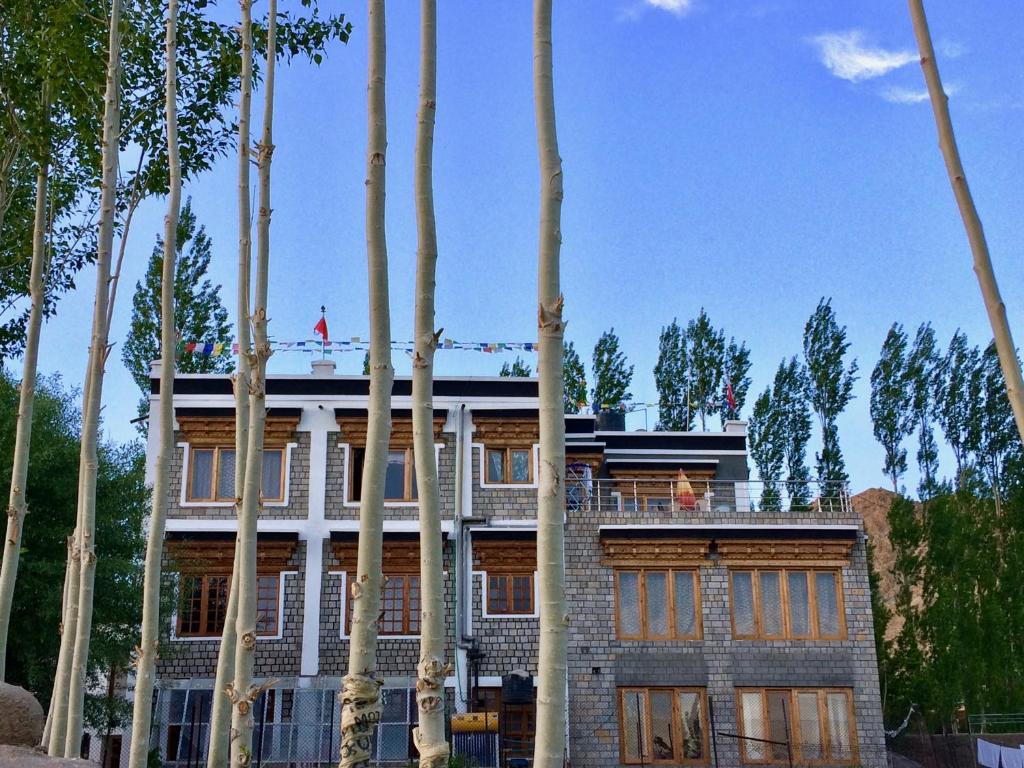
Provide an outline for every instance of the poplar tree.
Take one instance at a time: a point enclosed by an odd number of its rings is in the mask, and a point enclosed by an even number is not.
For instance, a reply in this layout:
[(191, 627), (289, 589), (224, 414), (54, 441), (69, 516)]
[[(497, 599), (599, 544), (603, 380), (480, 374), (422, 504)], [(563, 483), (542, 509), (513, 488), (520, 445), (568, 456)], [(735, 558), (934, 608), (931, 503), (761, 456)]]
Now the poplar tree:
[(816, 456), (816, 466), (819, 482), (826, 483), (822, 492), (832, 496), (848, 479), (839, 442), (837, 420), (852, 398), (852, 390), (858, 367), (855, 359), (846, 367), (844, 359), (850, 345), (846, 337), (846, 328), (838, 324), (829, 299), (822, 298), (805, 326), (803, 346), (806, 369), (805, 390), (807, 399), (818, 418), (822, 436), (822, 450)]
[(972, 377), (977, 369), (980, 359), (980, 351), (975, 347), (969, 346), (966, 335), (958, 329), (954, 334), (939, 366), (935, 380), (935, 413), (949, 446), (953, 453), (956, 466), (956, 486), (960, 487), (964, 481), (964, 474), (968, 467), (974, 404), (972, 400)]
[(917, 433), (918, 445), (916, 459), (920, 475), (919, 496), (923, 501), (934, 495), (938, 489), (938, 449), (932, 424), (934, 416), (936, 380), (939, 362), (934, 331), (927, 322), (918, 328), (912, 345), (907, 356), (906, 367), (907, 384), (911, 391), (911, 406), (913, 418), (913, 427)]
[(672, 431), (686, 431), (692, 429), (692, 415), (687, 401), (689, 393), (687, 377), (687, 356), (686, 339), (683, 331), (675, 318), (670, 324), (662, 328), (659, 337), (659, 354), (654, 370), (655, 385), (658, 392), (658, 406), (659, 422), (658, 429)]
[(1005, 482), (1007, 478), (1009, 458), (1015, 449), (1018, 454), (1021, 446), (1014, 427), (1013, 414), (1005, 394), (1005, 382), (999, 362), (994, 340), (982, 352), (976, 373), (977, 395), (973, 400), (977, 407), (977, 415), (972, 420), (974, 428), (970, 447), (976, 458), (976, 464), (981, 468), (989, 482), (995, 502), (997, 516), (1002, 512), (1001, 498), (1006, 489)]
[(412, 732), (421, 768), (439, 768), (447, 765), (449, 752), (446, 736), (444, 682), (452, 667), (445, 662), (445, 611), (440, 497), (433, 430), (433, 360), (441, 330), (434, 331), (437, 245), (432, 179), (433, 139), (436, 109), (436, 0), (421, 0), (421, 45), (419, 102), (417, 120), (414, 179), (417, 225), (417, 260), (413, 371), (412, 382), (414, 456), (420, 523), (420, 596), (421, 603), (420, 650), (417, 668), (416, 697), (418, 709), (418, 726)]
[(174, 445), (175, 311), (175, 254), (181, 191), (181, 168), (178, 149), (176, 99), (177, 92), (176, 31), (178, 0), (169, 0), (166, 24), (166, 74), (165, 97), (169, 191), (164, 228), (164, 246), (161, 287), (161, 359), (159, 419), (159, 450), (156, 462), (144, 571), (141, 638), (136, 650), (136, 669), (132, 721), (132, 735), (129, 768), (144, 768), (148, 762), (153, 696), (159, 643), (163, 542), (169, 495), (169, 474)]
[[(540, 173), (540, 222), (538, 267), (539, 415), (539, 442), (537, 558), (540, 604), (536, 733), (533, 768), (562, 768), (565, 762), (568, 612), (565, 593), (564, 533), (565, 505), (565, 439), (563, 365), (564, 322), (560, 277), (561, 216), (563, 178), (557, 140), (553, 81), (551, 0), (535, 0), (533, 26), (533, 73), (535, 116)], [(602, 336), (595, 351), (595, 410), (605, 403), (618, 404), (627, 398), (632, 365), (626, 373), (624, 360), (617, 351), (618, 341), (612, 331)]]
[(688, 356), (690, 395), (696, 414), (699, 418), (701, 431), (707, 431), (706, 417), (715, 413), (721, 408), (719, 400), (722, 392), (726, 347), (724, 333), (714, 328), (707, 313), (702, 308), (697, 318), (688, 322), (686, 330), (686, 344)]
[(894, 323), (890, 328), (883, 343), (880, 357), (873, 370), (870, 379), (871, 384), (870, 413), (872, 419), (874, 435), (885, 451), (883, 470), (891, 479), (894, 493), (899, 493), (899, 477), (907, 471), (907, 450), (901, 445), (914, 429), (913, 399), (914, 391), (908, 377), (907, 336), (900, 324)]
[[(592, 391), (592, 407), (595, 414), (604, 409), (622, 411), (625, 403), (632, 399), (629, 389), (633, 376), (634, 366), (627, 363), (626, 356), (619, 349), (619, 339), (612, 328), (600, 336), (594, 348), (592, 363), (593, 367), (594, 387)], [(535, 14), (541, 12), (535, 3)], [(545, 351), (542, 343), (541, 354)]]
[(723, 430), (726, 421), (739, 419), (752, 381), (749, 372), (751, 366), (749, 350), (744, 342), (737, 342), (731, 337), (724, 354), (724, 380), (731, 388), (736, 407), (731, 406), (725, 394), (722, 395), (720, 413)]
[(504, 362), (499, 372), (499, 376), (504, 377), (529, 377), (531, 374), (531, 369), (518, 355), (510, 366), (509, 362)]
[(779, 414), (787, 473), (786, 488), (790, 498), (790, 507), (796, 509), (809, 503), (809, 488), (810, 472), (806, 462), (806, 451), (811, 435), (812, 419), (806, 397), (806, 371), (796, 358), (792, 357), (787, 361), (781, 362), (773, 379), (771, 401), (774, 410)]
[(1003, 301), (1000, 294), (983, 227), (972, 197), (959, 153), (948, 107), (948, 97), (943, 88), (922, 0), (908, 0), (914, 30), (920, 53), (922, 66), (935, 119), (940, 147), (972, 252), (974, 268), (993, 332), (995, 345), (1006, 384), (1006, 393), (1014, 415), (1019, 437), (1024, 443), (1024, 380)]
[(566, 414), (578, 414), (586, 403), (587, 389), (585, 369), (581, 359), (575, 349), (572, 341), (564, 344), (563, 357), (563, 371), (564, 383), (563, 398), (564, 410)]
[(371, 740), (381, 710), (377, 655), (377, 634), (383, 583), (382, 556), (384, 486), (391, 429), (391, 392), (394, 375), (391, 358), (391, 340), (385, 219), (385, 159), (387, 142), (385, 98), (385, 0), (370, 0), (368, 8), (368, 130), (366, 194), (366, 233), (369, 280), (370, 372), (367, 433), (361, 494), (357, 568), (352, 588), (353, 613), (351, 623), (348, 672), (342, 682), (340, 767), (354, 768), (369, 764)]
[(756, 398), (748, 427), (748, 436), (751, 456), (758, 471), (759, 478), (763, 484), (760, 506), (761, 511), (776, 511), (781, 509), (781, 497), (778, 486), (785, 465), (785, 436), (784, 413), (773, 400), (771, 390), (767, 388)]

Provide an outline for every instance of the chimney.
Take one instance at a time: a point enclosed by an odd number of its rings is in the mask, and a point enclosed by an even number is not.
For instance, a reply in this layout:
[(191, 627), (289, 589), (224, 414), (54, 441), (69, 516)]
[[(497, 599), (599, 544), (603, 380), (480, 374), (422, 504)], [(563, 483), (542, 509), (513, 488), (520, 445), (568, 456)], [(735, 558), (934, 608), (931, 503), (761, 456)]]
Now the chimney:
[(317, 378), (330, 377), (335, 375), (336, 365), (335, 360), (323, 359), (314, 359), (312, 362), (312, 375)]

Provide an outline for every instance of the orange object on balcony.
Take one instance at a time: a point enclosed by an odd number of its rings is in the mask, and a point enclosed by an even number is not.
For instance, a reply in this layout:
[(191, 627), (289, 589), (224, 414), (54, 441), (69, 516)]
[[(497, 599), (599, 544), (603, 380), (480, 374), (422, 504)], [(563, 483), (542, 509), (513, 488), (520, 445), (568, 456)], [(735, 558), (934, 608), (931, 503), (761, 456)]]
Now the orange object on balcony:
[(675, 483), (676, 489), (676, 503), (680, 510), (695, 511), (697, 507), (697, 501), (691, 484), (685, 473), (680, 469)]

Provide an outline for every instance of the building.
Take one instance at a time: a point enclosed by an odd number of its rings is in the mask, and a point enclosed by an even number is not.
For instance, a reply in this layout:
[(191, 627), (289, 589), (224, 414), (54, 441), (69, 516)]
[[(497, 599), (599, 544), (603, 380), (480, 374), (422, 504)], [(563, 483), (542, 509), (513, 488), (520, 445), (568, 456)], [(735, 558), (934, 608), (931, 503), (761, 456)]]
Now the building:
[[(748, 763), (885, 766), (863, 526), (842, 491), (823, 498), (811, 487), (797, 500), (787, 493), (763, 506), (764, 489), (748, 480), (745, 424), (730, 421), (721, 433), (632, 432), (600, 429), (593, 415), (567, 416), (566, 575), (569, 607), (568, 760), (575, 766), (682, 764), (733, 766)], [(335, 763), (338, 749), (338, 689), (347, 664), (348, 579), (355, 566), (360, 482), (367, 421), (367, 377), (334, 376), (331, 361), (316, 361), (312, 375), (269, 376), (263, 508), (259, 524), (259, 630), (255, 674), (277, 681), (257, 706), (257, 764)], [(536, 527), (537, 381), (511, 378), (439, 378), (435, 383), (434, 431), (442, 500), (449, 648), (448, 704), (451, 710), (500, 712), (502, 758), (531, 755), (535, 718), (531, 684), (537, 670)], [(182, 376), (175, 381), (175, 441), (164, 567), (177, 607), (161, 650), (155, 732), (164, 766), (203, 765), (218, 640), (223, 621), (234, 546), (232, 385), (227, 375)], [(379, 762), (406, 763), (415, 755), (410, 733), (416, 714), (413, 689), (418, 651), (418, 543), (409, 378), (395, 381), (383, 556), (386, 576), (378, 651), (386, 701), (374, 748)], [(154, 368), (149, 443), (150, 468), (157, 443), (158, 372)]]

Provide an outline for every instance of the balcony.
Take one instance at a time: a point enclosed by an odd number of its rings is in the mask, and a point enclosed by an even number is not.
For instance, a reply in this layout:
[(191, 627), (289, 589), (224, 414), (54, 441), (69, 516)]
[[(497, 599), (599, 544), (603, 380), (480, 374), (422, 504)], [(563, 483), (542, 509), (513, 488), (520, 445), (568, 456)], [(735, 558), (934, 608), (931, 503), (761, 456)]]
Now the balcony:
[(566, 475), (566, 505), (569, 512), (600, 513), (628, 512), (662, 517), (671, 515), (706, 514), (793, 512), (816, 510), (835, 515), (846, 516), (853, 515), (848, 490), (842, 483), (813, 481), (799, 482), (728, 481), (685, 477), (628, 477), (596, 478), (591, 476), (589, 469), (576, 465), (569, 465)]

